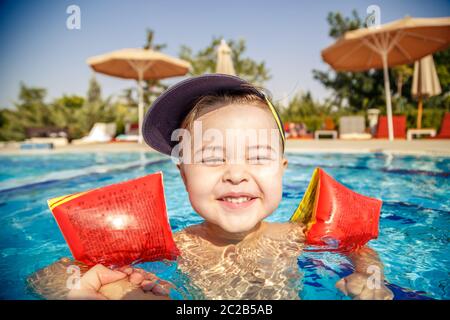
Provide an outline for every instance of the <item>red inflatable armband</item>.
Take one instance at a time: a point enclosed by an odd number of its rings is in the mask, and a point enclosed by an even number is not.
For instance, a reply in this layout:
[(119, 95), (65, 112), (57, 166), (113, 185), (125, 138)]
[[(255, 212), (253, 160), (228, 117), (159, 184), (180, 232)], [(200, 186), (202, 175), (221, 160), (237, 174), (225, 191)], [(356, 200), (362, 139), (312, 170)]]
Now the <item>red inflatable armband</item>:
[(48, 200), (48, 204), (75, 259), (89, 265), (93, 265), (99, 263), (110, 266), (121, 266), (139, 262), (166, 259), (175, 259), (179, 252), (172, 237), (172, 233), (167, 216), (162, 177), (161, 172), (121, 183), (115, 184), (92, 190), (56, 198)]
[(306, 240), (308, 244), (328, 247), (327, 249), (351, 250), (363, 246), (370, 240), (378, 237), (378, 231), (379, 217), (382, 204), (381, 200), (364, 196), (357, 193), (347, 188), (335, 180), (320, 168), (316, 168), (309, 185), (301, 202), (296, 210), (290, 220), (294, 222), (302, 222), (306, 227)]

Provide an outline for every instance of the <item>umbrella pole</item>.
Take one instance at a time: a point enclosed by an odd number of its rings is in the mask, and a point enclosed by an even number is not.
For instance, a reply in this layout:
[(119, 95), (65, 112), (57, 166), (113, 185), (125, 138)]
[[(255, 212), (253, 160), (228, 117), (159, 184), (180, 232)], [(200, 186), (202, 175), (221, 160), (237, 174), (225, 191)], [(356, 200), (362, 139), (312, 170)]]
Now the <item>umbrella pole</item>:
[(138, 113), (138, 128), (139, 132), (138, 139), (138, 143), (141, 144), (143, 143), (142, 128), (144, 113), (144, 96), (142, 84), (143, 80), (143, 72), (139, 71), (138, 74), (138, 90), (139, 94)]
[(392, 113), (392, 109), (391, 98), (390, 87), (388, 70), (387, 57), (387, 50), (382, 50), (381, 54), (383, 65), (384, 82), (386, 101), (387, 110), (388, 126), (388, 130), (389, 140), (392, 141), (394, 140), (394, 135)]
[(417, 124), (417, 128), (420, 129), (421, 129), (422, 123), (422, 116), (423, 108), (422, 95), (419, 95), (418, 102), (418, 107)]
[(143, 143), (143, 139), (142, 130), (144, 115), (144, 92), (143, 88), (144, 74), (147, 69), (152, 65), (152, 61), (147, 62), (143, 64), (132, 60), (127, 61), (130, 65), (136, 72), (138, 76), (138, 90), (139, 94), (138, 113), (138, 127), (139, 131), (138, 138), (138, 143), (141, 144)]
[(417, 128), (420, 129), (421, 129), (422, 116), (422, 107), (423, 109), (422, 100), (422, 85), (421, 72), (422, 74), (421, 66), (421, 62), (419, 59), (418, 66), (418, 105), (417, 124)]

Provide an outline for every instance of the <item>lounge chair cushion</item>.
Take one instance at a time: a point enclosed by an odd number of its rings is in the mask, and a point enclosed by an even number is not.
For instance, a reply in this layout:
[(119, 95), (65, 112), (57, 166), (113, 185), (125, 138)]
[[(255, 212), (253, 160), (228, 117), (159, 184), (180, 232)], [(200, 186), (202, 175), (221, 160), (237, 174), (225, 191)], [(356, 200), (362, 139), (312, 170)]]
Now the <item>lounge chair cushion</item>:
[[(405, 139), (406, 137), (406, 116), (393, 116), (393, 120), (394, 138), (398, 138)], [(387, 116), (380, 116), (379, 118), (377, 130), (376, 138), (388, 138), (388, 125)]]
[(444, 116), (442, 122), (439, 133), (438, 132), (437, 138), (442, 138), (446, 139), (450, 138), (450, 114), (448, 111)]
[(365, 133), (365, 118), (362, 116), (344, 116), (339, 119), (339, 129), (340, 137), (345, 134), (361, 134)]

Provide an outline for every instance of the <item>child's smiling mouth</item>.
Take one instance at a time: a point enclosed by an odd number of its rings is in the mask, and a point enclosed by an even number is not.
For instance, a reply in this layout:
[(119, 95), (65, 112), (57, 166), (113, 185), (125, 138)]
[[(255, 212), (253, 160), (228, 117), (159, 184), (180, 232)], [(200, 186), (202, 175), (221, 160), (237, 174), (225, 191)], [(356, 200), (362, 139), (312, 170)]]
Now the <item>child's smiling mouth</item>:
[(258, 197), (252, 194), (247, 193), (243, 193), (229, 192), (231, 193), (227, 193), (216, 199), (225, 209), (230, 209), (234, 210), (239, 209), (243, 209), (248, 207), (252, 205), (258, 198)]

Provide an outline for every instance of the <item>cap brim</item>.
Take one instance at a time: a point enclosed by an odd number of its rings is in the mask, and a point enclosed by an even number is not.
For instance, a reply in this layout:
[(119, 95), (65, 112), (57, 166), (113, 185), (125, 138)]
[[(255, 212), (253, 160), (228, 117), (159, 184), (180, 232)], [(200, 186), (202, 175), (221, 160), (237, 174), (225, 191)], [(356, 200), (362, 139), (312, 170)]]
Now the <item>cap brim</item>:
[(235, 76), (220, 74), (209, 74), (187, 79), (176, 84), (171, 87), (158, 97), (147, 112), (144, 119), (142, 129), (142, 134), (145, 141), (149, 146), (158, 151), (167, 155), (171, 155), (172, 149), (179, 141), (171, 141), (172, 132), (180, 127), (182, 121), (193, 107), (196, 100), (204, 95), (211, 94), (224, 90), (239, 90), (244, 85), (249, 83)]

